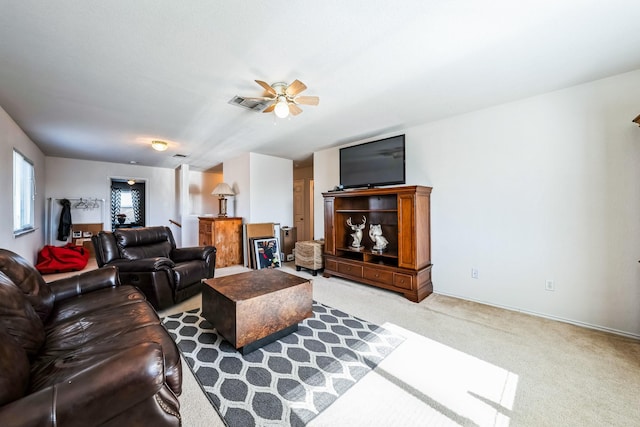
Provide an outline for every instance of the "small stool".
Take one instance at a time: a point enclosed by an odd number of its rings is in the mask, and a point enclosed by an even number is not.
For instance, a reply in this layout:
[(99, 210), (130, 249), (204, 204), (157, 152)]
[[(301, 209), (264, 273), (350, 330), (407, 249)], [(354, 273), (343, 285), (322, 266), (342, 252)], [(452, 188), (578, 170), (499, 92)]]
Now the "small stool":
[(320, 271), (324, 269), (323, 258), (324, 240), (315, 240), (313, 241), (299, 241), (295, 243), (295, 260), (296, 270), (299, 271), (303, 268), (310, 270), (313, 276), (316, 276), (318, 271)]

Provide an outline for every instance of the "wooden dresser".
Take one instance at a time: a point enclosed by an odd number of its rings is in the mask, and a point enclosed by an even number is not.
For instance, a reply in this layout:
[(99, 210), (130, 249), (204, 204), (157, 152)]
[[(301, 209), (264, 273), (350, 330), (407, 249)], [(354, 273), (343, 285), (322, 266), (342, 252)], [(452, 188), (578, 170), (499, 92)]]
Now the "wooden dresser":
[(242, 264), (242, 218), (238, 217), (199, 217), (199, 245), (204, 246), (208, 245), (215, 246), (217, 250), (216, 259), (216, 267), (224, 267), (232, 265)]

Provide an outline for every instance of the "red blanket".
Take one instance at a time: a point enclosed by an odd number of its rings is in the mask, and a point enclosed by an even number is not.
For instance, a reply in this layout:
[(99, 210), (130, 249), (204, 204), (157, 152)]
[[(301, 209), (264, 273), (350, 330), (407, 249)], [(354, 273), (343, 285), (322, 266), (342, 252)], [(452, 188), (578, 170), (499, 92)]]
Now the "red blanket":
[(65, 272), (82, 270), (86, 267), (90, 255), (88, 250), (83, 247), (69, 243), (62, 247), (47, 245), (38, 253), (36, 268), (41, 274), (45, 274)]

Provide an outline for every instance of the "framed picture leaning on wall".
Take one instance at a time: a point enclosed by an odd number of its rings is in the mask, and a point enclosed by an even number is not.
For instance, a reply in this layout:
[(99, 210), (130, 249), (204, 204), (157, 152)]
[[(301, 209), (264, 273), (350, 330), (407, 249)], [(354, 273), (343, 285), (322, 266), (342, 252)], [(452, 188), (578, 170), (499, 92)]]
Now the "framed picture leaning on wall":
[(255, 261), (256, 261), (255, 265), (257, 269), (270, 268), (277, 268), (281, 266), (280, 253), (280, 249), (278, 244), (278, 240), (274, 237), (258, 239), (253, 239)]

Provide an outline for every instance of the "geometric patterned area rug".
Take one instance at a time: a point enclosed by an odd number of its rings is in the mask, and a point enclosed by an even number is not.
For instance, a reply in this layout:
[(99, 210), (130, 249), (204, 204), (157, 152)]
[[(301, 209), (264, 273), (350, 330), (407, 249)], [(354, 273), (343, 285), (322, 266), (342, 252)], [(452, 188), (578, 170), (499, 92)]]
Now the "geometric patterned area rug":
[(228, 426), (304, 426), (378, 364), (405, 339), (381, 327), (322, 304), (313, 302), (313, 316), (300, 322), (298, 331), (243, 356), (217, 333), (197, 309), (165, 317), (163, 323), (174, 339), (205, 393)]

